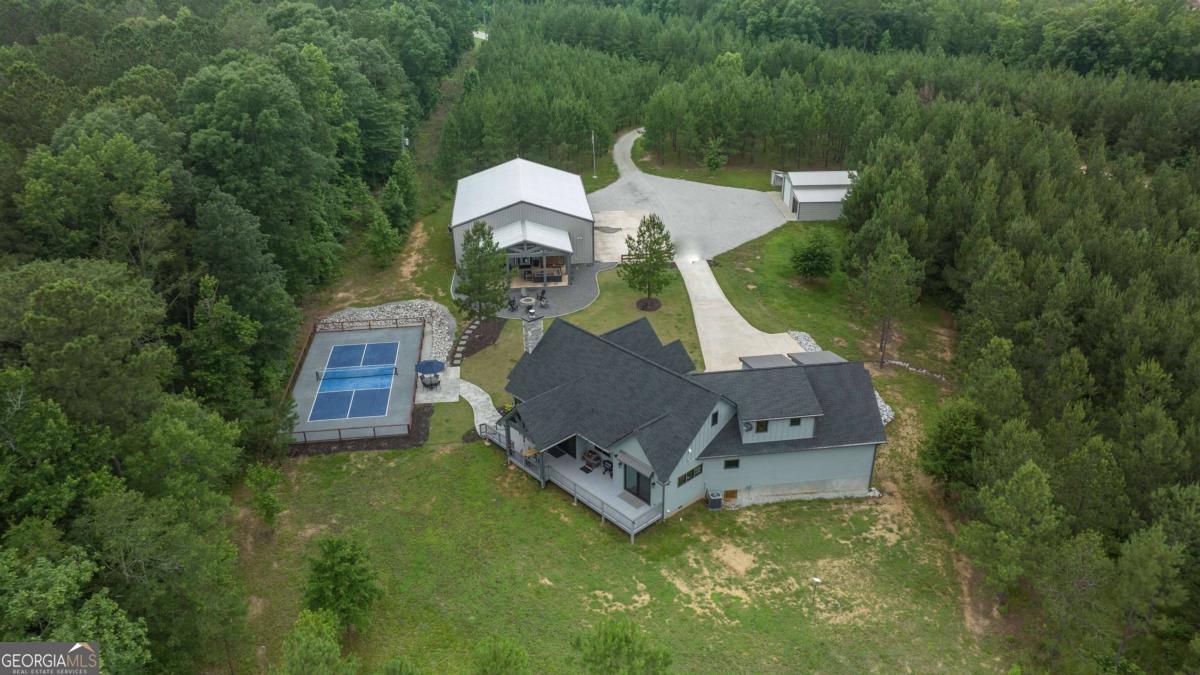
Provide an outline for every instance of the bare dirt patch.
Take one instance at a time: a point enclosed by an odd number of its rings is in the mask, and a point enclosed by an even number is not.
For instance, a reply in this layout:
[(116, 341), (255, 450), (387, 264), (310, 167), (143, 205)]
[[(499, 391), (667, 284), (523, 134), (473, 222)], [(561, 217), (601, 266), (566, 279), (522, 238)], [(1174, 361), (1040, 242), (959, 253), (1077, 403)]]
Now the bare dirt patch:
[[(428, 235), (423, 221), (418, 220), (412, 227), (404, 250), (401, 263), (396, 271), (399, 281), (406, 283), (410, 282), (417, 270), (420, 263), (424, 262), (423, 254), (427, 247)], [(420, 293), (422, 289), (413, 289)]]
[(266, 600), (257, 596), (252, 595), (248, 597), (248, 618), (253, 619), (261, 615), (266, 605)]
[(717, 560), (724, 564), (738, 576), (745, 576), (747, 572), (756, 565), (756, 561), (755, 556), (731, 543), (725, 542), (717, 549), (712, 553)]
[(540, 576), (539, 580), (539, 584), (545, 586), (549, 587), (553, 587), (554, 583), (550, 580), (544, 576)]
[(592, 592), (588, 599), (589, 604), (598, 606), (598, 612), (609, 613), (638, 610), (650, 604), (652, 598), (643, 583), (634, 578), (636, 589), (629, 602), (621, 602), (616, 600), (611, 592), (604, 590), (597, 590)]
[(444, 444), (437, 447), (431, 455), (435, 458), (440, 458), (450, 454), (454, 449), (454, 445)]
[(326, 530), (328, 526), (325, 524), (306, 524), (298, 533), (298, 538), (302, 541), (306, 541)]
[(661, 308), (662, 304), (660, 299), (656, 298), (642, 298), (637, 300), (636, 305), (639, 310), (646, 312), (651, 312), (656, 311)]

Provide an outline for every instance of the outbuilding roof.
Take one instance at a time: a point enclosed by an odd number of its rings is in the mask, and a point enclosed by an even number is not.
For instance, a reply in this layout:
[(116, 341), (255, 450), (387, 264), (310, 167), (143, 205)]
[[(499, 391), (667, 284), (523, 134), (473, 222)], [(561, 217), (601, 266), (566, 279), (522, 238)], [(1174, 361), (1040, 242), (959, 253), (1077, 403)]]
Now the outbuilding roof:
[(779, 354), (768, 354), (770, 355), (748, 356), (743, 356), (738, 358), (747, 369), (759, 369), (764, 368), (795, 365), (793, 361), (786, 356)]
[(814, 188), (798, 187), (792, 191), (793, 198), (800, 203), (831, 203), (843, 201), (849, 190), (848, 188)]
[(528, 242), (566, 253), (573, 253), (570, 235), (567, 231), (557, 229), (534, 222), (521, 220), (491, 231), (493, 238), (499, 248), (505, 249), (523, 242)]
[(796, 172), (788, 172), (789, 181), (793, 187), (849, 187), (852, 182), (853, 172), (847, 171), (800, 171)]
[(815, 365), (831, 363), (841, 363), (847, 360), (833, 352), (821, 350), (823, 351), (795, 352), (786, 356), (797, 364), (804, 365)]
[(471, 223), (499, 210), (522, 202), (590, 221), (594, 220), (580, 176), (524, 159), (517, 158), (458, 180), (451, 222), (452, 228)]

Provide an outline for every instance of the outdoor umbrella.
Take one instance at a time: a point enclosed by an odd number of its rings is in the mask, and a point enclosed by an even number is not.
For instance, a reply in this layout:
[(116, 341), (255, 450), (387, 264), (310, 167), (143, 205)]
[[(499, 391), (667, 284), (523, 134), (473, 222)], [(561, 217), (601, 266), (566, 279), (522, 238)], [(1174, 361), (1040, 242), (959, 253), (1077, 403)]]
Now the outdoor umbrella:
[(416, 372), (422, 375), (434, 375), (440, 373), (445, 369), (445, 365), (442, 361), (436, 360), (424, 360), (416, 363)]

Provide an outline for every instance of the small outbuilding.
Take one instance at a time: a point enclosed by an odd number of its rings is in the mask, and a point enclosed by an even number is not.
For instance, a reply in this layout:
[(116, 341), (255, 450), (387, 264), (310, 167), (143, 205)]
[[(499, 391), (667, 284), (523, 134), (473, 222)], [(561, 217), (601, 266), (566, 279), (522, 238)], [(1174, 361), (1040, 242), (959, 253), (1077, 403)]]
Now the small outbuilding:
[(852, 184), (854, 173), (849, 171), (803, 171), (782, 173), (780, 182), (783, 202), (796, 221), (813, 221), (834, 220), (841, 216), (842, 203)]
[(517, 158), (458, 180), (450, 227), (453, 236), (455, 263), (460, 258), (466, 230), (476, 221), (485, 222), (492, 230), (497, 244), (506, 251), (514, 285), (567, 285), (572, 265), (594, 263), (594, 218), (581, 180), (578, 175), (523, 159)]

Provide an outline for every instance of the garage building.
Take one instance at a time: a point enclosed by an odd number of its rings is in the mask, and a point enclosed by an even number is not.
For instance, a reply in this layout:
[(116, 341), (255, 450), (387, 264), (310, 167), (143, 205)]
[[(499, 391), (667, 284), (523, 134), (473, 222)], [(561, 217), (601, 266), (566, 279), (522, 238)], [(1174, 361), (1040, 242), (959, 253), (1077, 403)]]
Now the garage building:
[(842, 201), (850, 189), (854, 173), (847, 171), (804, 171), (782, 173), (781, 180), (783, 202), (791, 214), (793, 220), (812, 221), (834, 220), (841, 216)]

